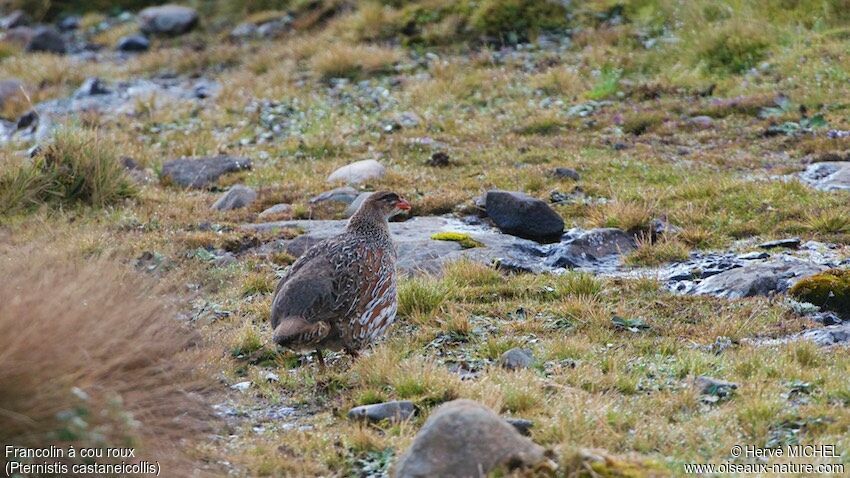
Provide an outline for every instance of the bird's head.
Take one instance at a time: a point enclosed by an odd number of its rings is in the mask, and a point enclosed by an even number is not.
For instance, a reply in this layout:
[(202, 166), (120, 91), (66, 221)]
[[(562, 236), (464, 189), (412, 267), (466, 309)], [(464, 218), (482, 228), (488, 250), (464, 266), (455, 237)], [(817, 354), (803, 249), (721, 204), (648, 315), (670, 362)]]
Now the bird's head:
[(411, 209), (410, 203), (396, 193), (389, 191), (379, 191), (370, 195), (361, 206), (360, 210), (370, 210), (385, 219), (387, 219), (401, 212), (405, 212)]

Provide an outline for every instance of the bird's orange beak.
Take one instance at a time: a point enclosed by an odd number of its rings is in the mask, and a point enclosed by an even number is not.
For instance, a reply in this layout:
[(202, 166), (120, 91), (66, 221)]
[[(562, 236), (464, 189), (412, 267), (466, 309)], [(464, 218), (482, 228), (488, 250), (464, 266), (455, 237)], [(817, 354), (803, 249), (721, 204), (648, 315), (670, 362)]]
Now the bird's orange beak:
[(404, 199), (402, 197), (396, 204), (396, 208), (403, 211), (409, 211), (412, 207), (410, 203)]

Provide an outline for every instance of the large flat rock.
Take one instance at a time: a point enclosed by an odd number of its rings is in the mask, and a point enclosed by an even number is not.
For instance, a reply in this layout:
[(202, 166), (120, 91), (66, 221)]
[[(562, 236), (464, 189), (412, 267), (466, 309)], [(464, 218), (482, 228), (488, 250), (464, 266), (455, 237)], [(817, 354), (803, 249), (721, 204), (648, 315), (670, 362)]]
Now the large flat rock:
[(841, 162), (820, 162), (809, 165), (807, 169), (799, 175), (802, 180), (817, 189), (828, 191), (832, 191), (841, 190), (850, 191), (850, 162), (845, 161)]
[(755, 262), (731, 269), (707, 278), (701, 282), (694, 288), (693, 293), (697, 295), (710, 295), (732, 299), (737, 299), (746, 297), (767, 296), (785, 292), (799, 280), (827, 269), (825, 266), (787, 256), (783, 256), (763, 262)]

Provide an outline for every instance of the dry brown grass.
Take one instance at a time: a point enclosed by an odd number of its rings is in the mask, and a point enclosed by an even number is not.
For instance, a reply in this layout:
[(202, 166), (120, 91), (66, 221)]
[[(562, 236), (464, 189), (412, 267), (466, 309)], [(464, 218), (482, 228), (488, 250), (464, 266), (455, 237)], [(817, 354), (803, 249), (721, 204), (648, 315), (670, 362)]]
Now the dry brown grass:
[(2, 257), (2, 269), (6, 277), (0, 286), (0, 442), (22, 446), (134, 446), (138, 460), (159, 461), (166, 475), (203, 474), (188, 456), (193, 443), (210, 424), (211, 415), (201, 396), (206, 384), (195, 368), (200, 358), (198, 335), (176, 322), (169, 302), (154, 298), (159, 292), (151, 284), (113, 265), (102, 263), (89, 264), (63, 263), (54, 258), (25, 254), (20, 258)]
[(388, 71), (401, 57), (397, 51), (385, 47), (371, 46), (338, 44), (332, 45), (316, 54), (311, 61), (311, 67), (319, 76), (326, 79), (335, 78), (357, 78)]

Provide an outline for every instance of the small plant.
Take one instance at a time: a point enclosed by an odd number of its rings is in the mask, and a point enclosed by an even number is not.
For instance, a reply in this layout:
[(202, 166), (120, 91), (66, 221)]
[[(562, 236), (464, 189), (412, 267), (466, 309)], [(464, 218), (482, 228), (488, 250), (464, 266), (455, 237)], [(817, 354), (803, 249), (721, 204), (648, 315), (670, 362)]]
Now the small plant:
[(753, 25), (738, 22), (728, 24), (725, 28), (709, 30), (707, 37), (700, 39), (700, 46), (697, 51), (696, 57), (708, 72), (726, 74), (740, 74), (755, 66), (766, 57), (770, 44), (764, 31)]
[(251, 273), (244, 279), (242, 291), (244, 297), (257, 294), (264, 294), (273, 292), (275, 288), (276, 283), (269, 274), (257, 273)]
[(670, 239), (665, 236), (661, 239), (654, 242), (650, 239), (648, 235), (640, 235), (636, 241), (636, 249), (627, 255), (625, 259), (625, 264), (636, 266), (655, 266), (666, 263), (686, 260), (689, 256), (690, 250), (687, 245), (675, 239)]
[(844, 269), (834, 269), (800, 280), (789, 291), (791, 296), (802, 302), (808, 302), (824, 309), (840, 313), (846, 317), (850, 317), (850, 280), (850, 270)]
[(368, 76), (389, 72), (394, 64), (399, 60), (398, 52), (390, 49), (373, 46), (334, 45), (316, 54), (311, 61), (312, 69), (323, 79), (341, 78), (356, 79)]
[(430, 277), (418, 277), (405, 280), (399, 284), (398, 291), (398, 311), (399, 315), (404, 316), (422, 315), (431, 313), (436, 310), (442, 305), (446, 298), (447, 291), (442, 282)]
[(511, 43), (527, 39), (542, 31), (553, 30), (566, 27), (567, 23), (566, 10), (560, 3), (543, 0), (483, 0), (471, 15), (469, 22), (473, 29), (483, 35), (498, 38)]
[(602, 100), (614, 95), (619, 90), (619, 83), (623, 73), (621, 69), (613, 68), (609, 66), (605, 66), (600, 72), (599, 76), (596, 83), (586, 97), (591, 100)]
[(484, 247), (484, 244), (472, 238), (468, 233), (452, 232), (440, 232), (432, 234), (431, 239), (433, 240), (458, 242), (462, 248), (467, 249), (480, 247)]
[(562, 129), (562, 122), (556, 117), (549, 115), (533, 118), (524, 125), (516, 130), (519, 135), (551, 135), (556, 133)]
[(625, 120), (621, 127), (624, 133), (631, 134), (638, 136), (643, 134), (664, 122), (664, 115), (659, 113), (642, 113), (631, 116)]

